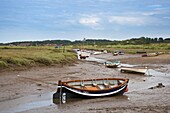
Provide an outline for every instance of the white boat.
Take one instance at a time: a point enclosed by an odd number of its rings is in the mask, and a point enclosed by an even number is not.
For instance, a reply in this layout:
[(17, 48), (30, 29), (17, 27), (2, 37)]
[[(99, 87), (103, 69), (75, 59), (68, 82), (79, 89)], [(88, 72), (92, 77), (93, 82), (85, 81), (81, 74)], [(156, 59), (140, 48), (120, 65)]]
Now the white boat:
[(97, 55), (102, 54), (104, 52), (96, 51), (92, 54)]
[(105, 62), (104, 65), (109, 68), (115, 68), (119, 66), (120, 65), (120, 61), (116, 61), (112, 62)]
[(146, 74), (146, 73), (148, 69), (146, 68), (142, 68), (128, 67), (122, 67), (121, 70), (121, 72), (125, 72), (134, 73)]
[(157, 53), (146, 53), (148, 54), (143, 54), (142, 57), (152, 57), (160, 55)]
[(90, 53), (86, 52), (82, 52), (79, 54), (80, 58), (81, 59), (85, 59), (90, 56)]

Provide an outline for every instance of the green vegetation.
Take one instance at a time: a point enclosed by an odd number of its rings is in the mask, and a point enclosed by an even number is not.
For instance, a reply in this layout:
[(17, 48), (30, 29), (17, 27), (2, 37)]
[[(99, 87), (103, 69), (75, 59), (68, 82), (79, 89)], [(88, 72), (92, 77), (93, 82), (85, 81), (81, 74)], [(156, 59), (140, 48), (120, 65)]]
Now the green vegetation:
[(93, 50), (107, 50), (109, 52), (113, 52), (117, 50), (121, 50), (125, 52), (126, 53), (134, 54), (138, 51), (153, 52), (169, 52), (170, 48), (170, 44), (164, 43), (160, 43), (162, 44), (150, 44), (134, 45), (131, 44), (127, 45), (120, 45), (122, 44), (116, 45), (98, 45), (92, 46), (90, 45), (78, 46), (77, 45), (72, 47), (76, 48), (79, 48)]
[(35, 47), (29, 46), (29, 47), (9, 46), (1, 46), (0, 49), (0, 69), (7, 68), (24, 67), (28, 67), (44, 65), (48, 66), (57, 64), (62, 65), (64, 65), (69, 64), (74, 62), (77, 58), (76, 54), (72, 52), (68, 52), (68, 50), (66, 49), (57, 49), (53, 47), (49, 47), (45, 46)]
[(124, 53), (129, 53), (134, 54), (138, 51), (143, 52), (169, 52), (170, 48), (170, 38), (163, 39), (162, 37), (158, 38), (139, 37), (141, 38), (134, 38), (127, 40), (118, 41), (102, 40), (86, 39), (78, 41), (74, 41), (72, 42), (68, 40), (55, 40), (37, 41), (17, 42), (7, 43), (5, 44), (1, 43), (0, 50), (0, 69), (5, 68), (25, 67), (40, 66), (44, 65), (45, 66), (49, 66), (57, 64), (62, 65), (73, 63), (77, 58), (76, 54), (71, 50), (75, 48), (81, 49), (96, 50), (106, 50), (113, 53), (114, 51), (119, 50), (126, 52)]

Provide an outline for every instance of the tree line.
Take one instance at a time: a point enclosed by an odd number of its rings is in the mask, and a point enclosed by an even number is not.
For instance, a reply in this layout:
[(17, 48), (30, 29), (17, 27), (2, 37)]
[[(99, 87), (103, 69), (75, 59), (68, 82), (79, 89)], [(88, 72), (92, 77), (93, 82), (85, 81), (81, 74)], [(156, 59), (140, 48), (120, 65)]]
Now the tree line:
[(161, 37), (157, 38), (143, 37), (139, 37), (141, 38), (133, 38), (125, 40), (112, 40), (114, 41), (103, 39), (87, 39), (71, 41), (69, 40), (52, 40), (36, 41), (26, 41), (18, 42), (4, 43), (0, 43), (0, 45), (7, 45), (24, 46), (38, 46), (53, 45), (51, 46), (56, 45), (120, 45), (118, 44), (127, 45), (129, 44), (134, 45), (146, 44), (161, 43), (170, 43), (170, 38), (165, 38), (165, 39)]

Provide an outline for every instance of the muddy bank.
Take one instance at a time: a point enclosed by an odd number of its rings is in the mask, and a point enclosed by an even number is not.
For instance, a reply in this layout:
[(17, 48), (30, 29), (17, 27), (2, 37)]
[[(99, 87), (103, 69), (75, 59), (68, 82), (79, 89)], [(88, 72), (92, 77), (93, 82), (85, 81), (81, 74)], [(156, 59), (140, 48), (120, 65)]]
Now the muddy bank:
[(41, 112), (48, 112), (67, 113), (76, 113), (74, 112), (83, 113), (123, 113), (121, 112), (130, 113), (134, 113), (138, 112), (143, 113), (156, 113), (154, 112), (163, 113), (169, 113), (170, 111), (170, 103), (169, 105), (170, 97), (170, 93), (165, 92), (170, 89), (170, 85), (166, 87), (161, 89), (149, 90), (137, 91), (129, 92), (122, 96), (110, 97), (94, 99), (82, 100), (77, 100), (70, 102), (67, 103), (67, 104), (51, 106), (46, 107), (39, 109), (34, 109), (22, 112), (24, 113)]
[(112, 61), (113, 60), (119, 60), (123, 63), (132, 64), (136, 64), (140, 65), (145, 64), (170, 64), (170, 54), (164, 54), (152, 57), (142, 57), (142, 54), (132, 54), (134, 55), (130, 54), (120, 55), (114, 56), (110, 53), (106, 54), (100, 55), (92, 55), (96, 58), (105, 59)]
[[(170, 59), (169, 55), (162, 55), (155, 57), (149, 57), (143, 58), (139, 55), (126, 55), (112, 56), (109, 52), (108, 54), (92, 55), (92, 57), (99, 58), (103, 60), (114, 60), (119, 59), (123, 63), (127, 63), (131, 65), (137, 65), (144, 66), (146, 65), (151, 67), (149, 71), (152, 76), (133, 74), (120, 73), (119, 68), (114, 69), (110, 68), (106, 68), (101, 62), (95, 62), (83, 60), (79, 61), (73, 65), (69, 66), (57, 67), (51, 67), (33, 68), (25, 71), (1, 72), (0, 77), (0, 108), (3, 113), (24, 112), (30, 113), (39, 112), (76, 112), (90, 112), (88, 113), (97, 112), (154, 112), (170, 112), (170, 106), (169, 102), (170, 96), (170, 67), (169, 63)], [(63, 105), (58, 105), (54, 104), (52, 99), (52, 95), (56, 90), (58, 80), (88, 79), (95, 78), (105, 78), (107, 77), (117, 77), (128, 78), (130, 79), (129, 86), (129, 91), (122, 96), (102, 98), (93, 99), (85, 100), (78, 100), (69, 102)], [(161, 82), (165, 87), (153, 89), (148, 88), (153, 87)]]

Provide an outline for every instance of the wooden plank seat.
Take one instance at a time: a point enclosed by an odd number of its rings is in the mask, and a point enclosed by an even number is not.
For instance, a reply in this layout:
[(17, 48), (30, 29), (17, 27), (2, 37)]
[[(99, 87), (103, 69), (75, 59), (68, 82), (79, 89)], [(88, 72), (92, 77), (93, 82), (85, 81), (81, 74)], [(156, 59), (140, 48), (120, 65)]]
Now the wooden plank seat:
[(83, 81), (83, 80), (79, 82), (75, 82), (73, 85), (73, 83), (68, 85), (71, 85), (76, 88), (84, 89), (89, 90), (102, 90), (112, 88), (116, 86), (117, 84), (118, 86), (118, 81), (107, 80), (103, 80), (97, 81), (94, 79), (95, 80), (87, 81)]
[(99, 90), (101, 89), (97, 86), (85, 86), (85, 89), (90, 90)]

